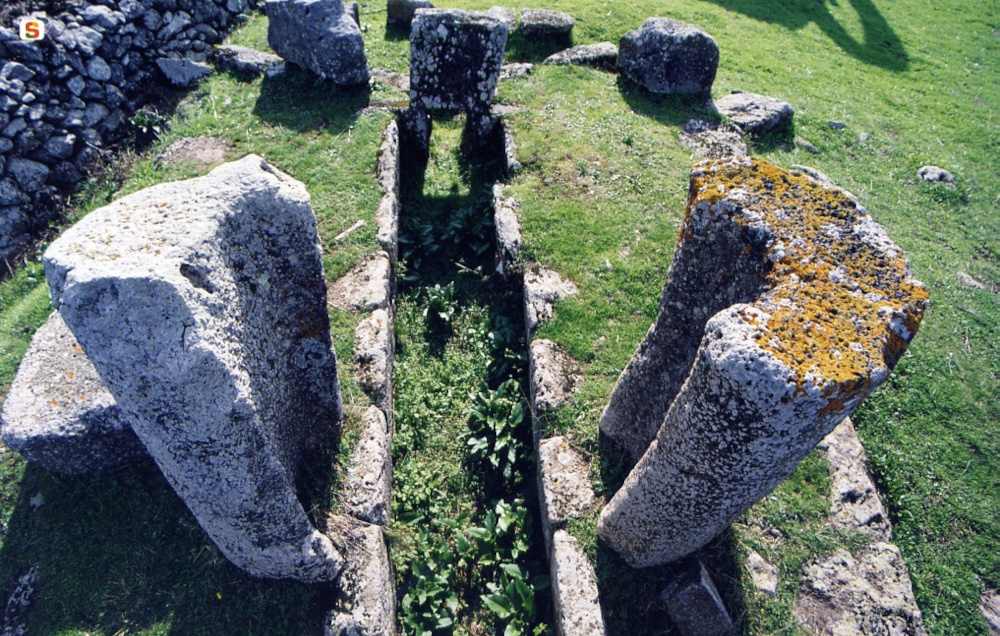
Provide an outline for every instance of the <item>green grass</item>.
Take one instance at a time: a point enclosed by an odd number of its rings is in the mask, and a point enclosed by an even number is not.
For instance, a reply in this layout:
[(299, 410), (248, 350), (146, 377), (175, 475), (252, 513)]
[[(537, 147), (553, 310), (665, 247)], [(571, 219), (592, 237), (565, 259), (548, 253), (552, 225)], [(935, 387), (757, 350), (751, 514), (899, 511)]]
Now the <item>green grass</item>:
[[(651, 15), (664, 15), (701, 25), (718, 41), (722, 54), (714, 95), (738, 88), (788, 99), (796, 109), (794, 130), (755, 142), (753, 152), (780, 166), (813, 165), (856, 194), (910, 258), (913, 272), (930, 289), (932, 306), (913, 345), (888, 382), (860, 408), (855, 418), (931, 634), (985, 634), (977, 603), (983, 589), (1000, 587), (1000, 384), (999, 305), (994, 291), (964, 288), (955, 277), (960, 271), (1000, 288), (1000, 130), (995, 113), (1000, 101), (1000, 7), (988, 0), (928, 2), (924, 0), (795, 0), (599, 1), (557, 0), (546, 6), (575, 15), (574, 43), (613, 41)], [(525, 169), (507, 190), (520, 201), (526, 253), (578, 283), (581, 295), (559, 302), (555, 318), (538, 333), (563, 345), (583, 366), (586, 380), (571, 402), (543, 423), (595, 455), (592, 472), (598, 494), (609, 497), (624, 477), (623, 459), (601, 443), (596, 422), (618, 375), (654, 318), (683, 210), (688, 172), (694, 160), (677, 139), (679, 123), (704, 113), (697, 103), (650, 97), (599, 70), (537, 67), (531, 76), (500, 85), (499, 101), (529, 108), (509, 116)], [(33, 468), (8, 451), (0, 456), (0, 586), (39, 561), (43, 584), (29, 617), (33, 633), (315, 633), (328, 590), (250, 580), (221, 559), (155, 469), (148, 465), (68, 479)], [(328, 280), (337, 277), (374, 248), (372, 215), (379, 195), (373, 176), (376, 149), (389, 113), (359, 110), (366, 101), (391, 103), (403, 97), (377, 82), (370, 91), (340, 91), (295, 73), (282, 79), (246, 82), (214, 75), (182, 99), (161, 143), (124, 163), (132, 167), (91, 181), (79, 199), (77, 217), (119, 196), (167, 180), (194, 176), (190, 168), (161, 168), (150, 159), (177, 137), (211, 134), (233, 142), (234, 157), (254, 151), (308, 185), (320, 223)], [(790, 619), (798, 569), (811, 556), (861, 544), (863, 538), (830, 532), (823, 522), (829, 489), (823, 455), (815, 452), (778, 489), (702, 552), (744, 634), (796, 633)], [(467, 390), (485, 372), (463, 332), (492, 311), (497, 299), (483, 291), (465, 292), (455, 331), (435, 353), (420, 330), (418, 285), (400, 297), (400, 356), (397, 361), (397, 397), (434, 395), (445, 412), (431, 422), (459, 426)], [(654, 601), (663, 583), (664, 571), (631, 572), (596, 542), (593, 518), (570, 523), (596, 563), (614, 633), (671, 633)], [(4, 395), (32, 333), (51, 310), (40, 266), (34, 261), (0, 284), (0, 396)], [(483, 512), (467, 470), (442, 456), (460, 451), (452, 428), (427, 427), (431, 451), (400, 457), (397, 478), (443, 474), (446, 514)], [(476, 197), (458, 156), (447, 150), (431, 161), (422, 208), (443, 213)], [(369, 64), (405, 73), (408, 63), (406, 33), (385, 33), (382, 2), (360, 3)], [(782, 568), (777, 600), (755, 592), (742, 565), (749, 546)], [(349, 378), (355, 316), (332, 310), (333, 334), (344, 377)], [(956, 190), (918, 182), (916, 168), (934, 163), (957, 174)], [(266, 50), (266, 17), (254, 16), (231, 40)], [(507, 59), (538, 61), (546, 47), (514, 38)], [(393, 526), (394, 558), (399, 566), (416, 544), (405, 528)], [(340, 246), (331, 238), (360, 218), (367, 224)], [(331, 484), (323, 479), (312, 499), (332, 508)], [(477, 630), (485, 614), (473, 607), (463, 620), (466, 631)], [(486, 10), (494, 0), (455, 0), (455, 7)], [(810, 155), (792, 141), (804, 137), (822, 152)], [(344, 387), (349, 403), (363, 399), (348, 378)], [(33, 512), (26, 502), (39, 491), (47, 503)], [(828, 120), (844, 121), (846, 130), (831, 130)]]

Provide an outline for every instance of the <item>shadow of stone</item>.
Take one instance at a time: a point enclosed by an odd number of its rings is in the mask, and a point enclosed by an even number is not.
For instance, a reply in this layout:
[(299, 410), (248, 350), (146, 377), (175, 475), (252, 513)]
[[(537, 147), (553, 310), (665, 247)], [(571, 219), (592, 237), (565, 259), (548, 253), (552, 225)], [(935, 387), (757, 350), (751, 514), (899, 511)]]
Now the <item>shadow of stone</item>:
[[(7, 599), (19, 575), (38, 563), (39, 583), (26, 617), (30, 634), (75, 632), (123, 633), (168, 626), (170, 634), (222, 634), (235, 636), (250, 633), (320, 633), (324, 607), (331, 592), (328, 586), (311, 586), (295, 582), (253, 579), (223, 558), (152, 461), (73, 477), (59, 476), (29, 463), (22, 473), (11, 464), (24, 463), (9, 454), (3, 461), (5, 475), (21, 474), (20, 483), (5, 485), (5, 491), (18, 493), (9, 521), (5, 524), (0, 559), (0, 598)], [(29, 500), (40, 493), (45, 504), (34, 510)]]
[(837, 5), (837, 0), (779, 0), (775, 2), (767, 0), (710, 0), (728, 10), (738, 12), (759, 21), (783, 25), (790, 30), (797, 30), (813, 22), (838, 46), (847, 54), (864, 63), (880, 67), (893, 72), (905, 71), (909, 66), (909, 57), (899, 37), (871, 0), (848, 0), (860, 19), (863, 35), (860, 41), (850, 34), (831, 14), (827, 2)]
[(507, 45), (507, 62), (528, 63), (539, 63), (551, 55), (572, 46), (572, 40), (571, 36), (555, 38), (549, 38), (527, 39), (520, 31), (516, 31), (509, 35)]
[(298, 132), (322, 129), (334, 134), (346, 131), (357, 119), (360, 111), (369, 105), (371, 90), (368, 84), (349, 87), (338, 86), (292, 64), (286, 64), (286, 73), (273, 78), (265, 77), (262, 81), (260, 95), (254, 107), (254, 114), (270, 125), (279, 125)]
[(692, 119), (699, 119), (716, 123), (721, 121), (721, 117), (710, 100), (700, 96), (659, 94), (650, 92), (620, 74), (617, 79), (618, 88), (626, 102), (633, 111), (668, 126), (680, 126)]
[(410, 39), (411, 29), (394, 25), (387, 25), (385, 33), (385, 41), (396, 42)]

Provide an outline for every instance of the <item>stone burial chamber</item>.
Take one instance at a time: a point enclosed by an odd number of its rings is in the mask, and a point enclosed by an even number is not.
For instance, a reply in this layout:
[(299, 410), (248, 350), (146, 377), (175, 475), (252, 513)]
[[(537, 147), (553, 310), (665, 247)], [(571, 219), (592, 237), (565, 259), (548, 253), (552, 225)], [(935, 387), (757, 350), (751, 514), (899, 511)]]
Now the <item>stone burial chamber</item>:
[(887, 377), (915, 334), (929, 300), (925, 287), (911, 276), (904, 255), (849, 193), (746, 156), (697, 164), (692, 172), (686, 215), (661, 299), (658, 317), (620, 377), (600, 421), (601, 430), (628, 450), (638, 462), (600, 516), (598, 534), (634, 568), (668, 563), (699, 549), (786, 478), (799, 461)]
[(44, 265), (55, 306), (113, 396), (115, 403), (171, 484), (227, 559), (252, 575), (314, 582), (334, 580), (342, 569), (342, 558), (328, 537), (313, 527), (296, 495), (294, 481), (305, 451), (338, 428), (342, 416), (336, 358), (331, 346), (320, 247), (310, 199), (303, 184), (278, 171), (258, 156), (250, 155), (195, 179), (158, 185), (123, 198), (92, 213), (64, 233), (45, 252)]

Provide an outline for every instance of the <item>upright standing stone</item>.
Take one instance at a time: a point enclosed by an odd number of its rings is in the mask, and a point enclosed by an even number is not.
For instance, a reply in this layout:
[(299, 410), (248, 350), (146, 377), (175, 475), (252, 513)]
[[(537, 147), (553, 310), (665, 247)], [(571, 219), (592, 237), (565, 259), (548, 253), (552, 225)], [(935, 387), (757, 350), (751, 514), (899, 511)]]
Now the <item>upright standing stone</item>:
[(599, 534), (635, 568), (673, 561), (698, 549), (784, 479), (805, 455), (886, 378), (916, 332), (929, 297), (923, 285), (911, 277), (901, 251), (855, 201), (845, 193), (755, 159), (744, 158), (701, 163), (693, 170), (686, 216), (661, 300), (660, 314), (618, 382), (600, 422), (602, 431), (642, 458), (600, 516)]
[(415, 13), (418, 9), (427, 8), (433, 8), (433, 4), (428, 0), (387, 0), (387, 26), (391, 28), (410, 29)]
[(267, 0), (268, 30), (268, 43), (275, 52), (285, 60), (303, 67), (339, 85), (355, 85), (367, 82), (370, 76), (364, 51), (363, 39), (359, 28), (352, 15), (345, 10), (341, 0)]
[(719, 49), (713, 38), (696, 26), (665, 18), (650, 18), (637, 30), (631, 31), (621, 38), (619, 48), (618, 69), (621, 74), (648, 90), (655, 93), (709, 95), (716, 75), (719, 58)]
[(330, 582), (339, 574), (342, 559), (326, 536), (313, 528), (295, 494), (294, 479), (303, 453), (339, 424), (341, 412), (336, 360), (331, 347), (321, 258), (315, 219), (305, 187), (252, 154), (242, 160), (220, 166), (203, 178), (158, 185), (130, 195), (88, 215), (51, 245), (44, 256), (45, 268), (55, 303), (150, 454), (214, 542), (231, 561), (254, 576)]

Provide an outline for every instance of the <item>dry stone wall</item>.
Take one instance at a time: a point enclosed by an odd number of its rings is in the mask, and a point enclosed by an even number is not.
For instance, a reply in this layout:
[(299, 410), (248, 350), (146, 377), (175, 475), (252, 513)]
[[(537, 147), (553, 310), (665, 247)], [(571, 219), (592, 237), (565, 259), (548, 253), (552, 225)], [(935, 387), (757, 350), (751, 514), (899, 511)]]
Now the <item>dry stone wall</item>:
[(184, 58), (202, 62), (238, 16), (254, 5), (256, 0), (98, 0), (70, 3), (68, 11), (45, 17), (47, 37), (37, 42), (20, 42), (16, 23), (0, 25), (0, 266), (31, 244), (32, 235), (56, 217), (59, 193), (71, 190), (101, 159), (104, 149), (128, 136), (127, 120), (145, 101), (149, 82), (160, 80), (157, 59)]
[(642, 458), (602, 513), (598, 534), (634, 567), (671, 562), (701, 547), (784, 479), (805, 454), (886, 378), (916, 332), (929, 297), (923, 285), (911, 277), (903, 254), (851, 196), (796, 173), (791, 173), (749, 157), (698, 164), (692, 172), (687, 211), (657, 319), (618, 382), (601, 420), (601, 429)]

